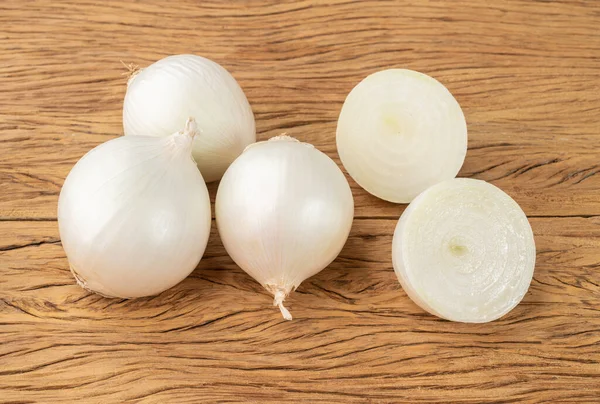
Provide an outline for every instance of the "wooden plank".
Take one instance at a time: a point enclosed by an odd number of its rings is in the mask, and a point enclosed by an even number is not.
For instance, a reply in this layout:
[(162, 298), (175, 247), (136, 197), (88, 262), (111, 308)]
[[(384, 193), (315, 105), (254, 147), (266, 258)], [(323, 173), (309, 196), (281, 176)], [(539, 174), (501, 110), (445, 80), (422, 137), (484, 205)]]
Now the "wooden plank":
[(482, 396), (502, 403), (509, 398), (535, 401), (543, 397), (589, 401), (600, 393), (600, 386), (592, 380), (600, 376), (600, 316), (600, 286), (598, 279), (600, 236), (600, 218), (532, 218), (538, 253), (534, 282), (523, 302), (503, 319), (489, 324), (458, 324), (436, 319), (413, 304), (401, 289), (391, 268), (391, 235), (397, 221), (386, 219), (356, 219), (351, 235), (339, 258), (327, 269), (304, 282), (288, 302), (295, 319), (287, 323), (271, 305), (271, 297), (229, 259), (214, 228), (206, 254), (196, 271), (178, 286), (156, 297), (133, 300), (107, 299), (80, 289), (71, 277), (54, 222), (0, 222), (0, 276), (3, 293), (0, 303), (1, 345), (0, 387), (6, 400), (48, 401), (60, 391), (61, 400), (127, 400), (192, 402), (199, 397), (219, 401), (242, 396), (249, 400), (364, 401), (364, 389), (373, 389), (373, 401), (445, 401), (449, 399), (478, 401)]

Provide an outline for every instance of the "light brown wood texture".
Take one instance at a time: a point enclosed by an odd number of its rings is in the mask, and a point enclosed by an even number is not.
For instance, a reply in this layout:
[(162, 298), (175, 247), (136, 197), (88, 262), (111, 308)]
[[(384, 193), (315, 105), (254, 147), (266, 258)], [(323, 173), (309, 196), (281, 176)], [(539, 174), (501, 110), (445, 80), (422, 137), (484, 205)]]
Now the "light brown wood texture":
[[(219, 2), (213, 1), (39, 1), (7, 0), (0, 2), (0, 403), (42, 403), (353, 402), (391, 403), (402, 402), (600, 402), (600, 173), (600, 1), (485, 1), (469, 0), (284, 2), (278, 1)], [(383, 68), (404, 67), (432, 74), (451, 90), (465, 111), (469, 129), (469, 152), (460, 175), (487, 180), (507, 191), (529, 215), (538, 249), (534, 280), (523, 302), (504, 318), (489, 324), (472, 325), (447, 322), (427, 314), (410, 301), (396, 280), (391, 263), (391, 235), (404, 206), (387, 203), (367, 194), (350, 179), (356, 205), (356, 217), (350, 237), (338, 259), (322, 272), (304, 282), (287, 301), (295, 319), (284, 322), (267, 292), (236, 266), (226, 254), (214, 226), (204, 260), (189, 278), (160, 296), (130, 301), (104, 298), (78, 288), (71, 276), (56, 226), (57, 195), (70, 168), (87, 150), (122, 133), (121, 114), (126, 79), (121, 61), (145, 66), (168, 54), (197, 53), (221, 63), (238, 79), (254, 109), (260, 140), (283, 132), (313, 144), (339, 162), (335, 147), (336, 120), (345, 96), (364, 76)], [(216, 183), (209, 187), (214, 198)]]

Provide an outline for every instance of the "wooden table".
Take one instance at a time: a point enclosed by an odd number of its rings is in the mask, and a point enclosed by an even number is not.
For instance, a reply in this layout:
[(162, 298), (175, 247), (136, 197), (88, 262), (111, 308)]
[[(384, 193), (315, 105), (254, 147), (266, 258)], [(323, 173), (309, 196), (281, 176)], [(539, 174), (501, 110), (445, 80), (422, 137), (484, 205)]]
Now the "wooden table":
[[(0, 11), (0, 403), (182, 403), (242, 401), (265, 402), (600, 402), (600, 174), (600, 1), (377, 1), (285, 2), (275, 1), (224, 2), (206, 1), (160, 2), (3, 0)], [(348, 243), (334, 264), (308, 280), (287, 301), (296, 319), (284, 322), (267, 292), (235, 265), (224, 250), (214, 227), (204, 260), (187, 280), (157, 297), (127, 301), (104, 298), (78, 288), (70, 274), (57, 230), (56, 207), (61, 184), (74, 163), (89, 149), (122, 133), (121, 112), (126, 80), (121, 62), (147, 65), (168, 54), (199, 53), (224, 65), (239, 81), (253, 106), (260, 140), (283, 132), (313, 144), (339, 162), (334, 141), (337, 117), (346, 94), (367, 74), (388, 67), (405, 67), (431, 74), (449, 87), (463, 107), (469, 126), (469, 153), (460, 175), (487, 180), (507, 191), (528, 213), (538, 245), (535, 277), (523, 302), (500, 321), (478, 325), (451, 323), (426, 314), (408, 299), (396, 280), (391, 263), (391, 235), (404, 206), (387, 203), (369, 195), (350, 180), (356, 202), (356, 217)]]

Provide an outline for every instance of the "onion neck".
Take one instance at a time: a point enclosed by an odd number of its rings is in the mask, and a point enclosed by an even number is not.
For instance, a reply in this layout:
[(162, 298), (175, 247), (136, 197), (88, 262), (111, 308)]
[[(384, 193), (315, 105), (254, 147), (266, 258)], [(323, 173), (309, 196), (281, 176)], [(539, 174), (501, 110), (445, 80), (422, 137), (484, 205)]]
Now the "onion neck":
[(132, 63), (127, 64), (122, 61), (121, 60), (122, 65), (129, 71), (123, 74), (127, 76), (127, 87), (129, 87), (134, 79), (143, 69), (139, 67), (139, 66)]
[(182, 155), (191, 156), (193, 141), (196, 135), (201, 132), (198, 128), (194, 118), (191, 117), (187, 119), (184, 129), (170, 136), (171, 143), (173, 155), (177, 157)]
[(292, 142), (300, 142), (299, 140), (290, 136), (289, 136), (285, 133), (282, 134), (277, 136), (275, 136), (267, 140), (269, 142), (279, 142), (283, 141)]
[(273, 306), (277, 306), (281, 312), (281, 315), (287, 320), (292, 320), (292, 315), (289, 310), (284, 307), (283, 302), (288, 294), (290, 289), (287, 290), (279, 286), (271, 285), (266, 285), (267, 290), (272, 293), (274, 297), (273, 302)]
[(265, 141), (260, 141), (252, 143), (245, 147), (244, 152), (258, 145), (268, 143), (282, 142), (297, 143), (310, 148), (315, 148), (312, 144), (299, 141), (299, 140), (293, 137), (287, 135), (284, 133), (273, 137)]
[(284, 301), (287, 294), (285, 290), (281, 288), (277, 288), (274, 293), (274, 301), (273, 305), (278, 306), (285, 320), (292, 320), (292, 316), (288, 309), (283, 305), (283, 301)]

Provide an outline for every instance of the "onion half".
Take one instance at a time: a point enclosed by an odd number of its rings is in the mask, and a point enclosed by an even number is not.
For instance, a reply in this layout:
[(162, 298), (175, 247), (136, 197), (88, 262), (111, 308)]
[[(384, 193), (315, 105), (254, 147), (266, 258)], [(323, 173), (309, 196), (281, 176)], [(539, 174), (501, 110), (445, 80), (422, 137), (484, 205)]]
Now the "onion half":
[(467, 151), (467, 128), (463, 113), (458, 103), (449, 91), (435, 79), (419, 72), (401, 69), (391, 69), (372, 74), (359, 83), (349, 94), (342, 108), (338, 122), (336, 138), (338, 152), (344, 166), (352, 178), (368, 192), (384, 200), (399, 203), (407, 203), (430, 186), (456, 176), (462, 165)]
[(443, 182), (431, 187), (414, 199), (402, 215), (395, 230), (392, 249), (394, 269), (403, 288), (412, 300), (425, 310), (437, 316), (454, 321), (478, 323), (491, 321), (500, 318), (511, 310), (521, 301), (528, 289), (532, 279), (535, 263), (535, 246), (532, 230), (525, 214), (514, 200), (500, 189), (484, 181), (460, 178)]

